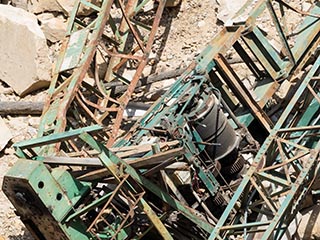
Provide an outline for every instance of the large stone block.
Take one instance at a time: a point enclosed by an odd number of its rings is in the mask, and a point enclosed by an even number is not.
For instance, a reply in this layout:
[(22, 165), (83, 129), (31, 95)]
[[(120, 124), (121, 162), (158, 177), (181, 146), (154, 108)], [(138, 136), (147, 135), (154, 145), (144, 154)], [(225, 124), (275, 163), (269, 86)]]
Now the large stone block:
[(6, 5), (0, 5), (0, 75), (0, 79), (12, 87), (15, 92), (21, 96), (23, 96), (32, 91), (47, 86), (51, 78), (51, 71), (52, 65), (49, 58), (49, 51), (47, 46), (45, 37), (37, 22), (37, 18), (33, 14), (29, 13), (22, 9)]

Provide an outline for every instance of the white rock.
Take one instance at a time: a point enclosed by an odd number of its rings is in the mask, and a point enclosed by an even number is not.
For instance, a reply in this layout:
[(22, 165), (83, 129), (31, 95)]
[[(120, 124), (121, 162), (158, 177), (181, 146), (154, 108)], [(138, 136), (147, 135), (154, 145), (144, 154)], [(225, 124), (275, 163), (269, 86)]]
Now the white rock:
[(0, 60), (1, 64), (0, 71), (0, 79), (13, 88), (13, 90), (21, 96), (23, 96), (32, 91), (48, 85), (51, 77), (51, 64), (48, 55), (48, 48), (46, 44), (46, 39), (37, 22), (37, 18), (32, 14), (25, 11), (25, 10), (6, 5), (0, 5)]
[(49, 41), (53, 43), (62, 40), (66, 34), (67, 24), (66, 20), (62, 17), (61, 16), (55, 17), (53, 14), (49, 13), (44, 13), (37, 16), (39, 21), (41, 22), (41, 28), (46, 37)]
[(305, 12), (308, 12), (310, 8), (312, 5), (312, 4), (307, 2), (303, 2), (301, 5), (301, 10)]
[(229, 19), (233, 17), (236, 12), (240, 10), (241, 7), (245, 4), (247, 0), (230, 1), (226, 0), (219, 0), (219, 4), (220, 6), (218, 12), (217, 18), (221, 21), (225, 23)]
[(285, 80), (280, 86), (279, 90), (278, 88), (277, 96), (281, 99), (285, 99), (290, 90), (292, 86), (292, 83), (287, 80)]
[(0, 116), (0, 131), (1, 135), (0, 142), (0, 151), (4, 149), (4, 148), (11, 139), (12, 137), (11, 131), (10, 130), (7, 126), (2, 118)]
[(207, 23), (203, 20), (202, 20), (198, 22), (197, 25), (200, 29), (201, 28), (205, 26), (206, 24)]
[(33, 1), (27, 0), (12, 0), (12, 5), (16, 7), (21, 8), (25, 10), (33, 13), (50, 12), (63, 12), (63, 8), (60, 6), (56, 0), (31, 0)]

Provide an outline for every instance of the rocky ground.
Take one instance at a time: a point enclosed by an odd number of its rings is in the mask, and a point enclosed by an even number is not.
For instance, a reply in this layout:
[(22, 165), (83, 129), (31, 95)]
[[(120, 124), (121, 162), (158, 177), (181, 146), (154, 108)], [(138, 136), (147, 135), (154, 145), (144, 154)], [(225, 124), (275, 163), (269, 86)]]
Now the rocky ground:
[[(160, 72), (164, 70), (174, 69), (187, 66), (192, 60), (196, 56), (221, 28), (221, 22), (227, 19), (242, 1), (226, 1), (218, 0), (183, 0), (181, 5), (174, 8), (167, 8), (164, 13), (158, 33), (159, 37), (156, 41), (157, 54), (154, 56), (159, 63), (154, 66), (150, 66), (150, 72)], [(38, 66), (49, 65), (53, 63), (60, 45), (59, 42), (63, 37), (66, 25), (66, 12), (70, 6), (72, 1), (34, 1), (12, 0), (14, 1), (2, 1), (3, 4), (9, 3), (19, 8), (27, 10), (34, 16), (34, 21), (38, 21), (44, 34), (37, 32), (39, 29), (33, 30), (37, 36), (36, 43), (37, 49), (31, 49), (35, 46), (28, 46), (27, 52), (36, 51), (38, 56), (31, 56), (23, 51), (23, 41), (20, 46), (15, 46), (12, 50), (12, 55), (0, 59), (2, 63), (10, 64), (14, 64), (14, 67), (22, 67), (17, 59), (21, 56), (28, 56), (33, 63)], [(26, 139), (30, 139), (36, 135), (39, 122), (39, 116), (15, 116), (7, 115), (2, 117), (2, 121), (0, 121), (0, 130), (2, 137), (5, 130), (8, 134), (0, 140), (0, 187), (2, 184), (3, 176), (14, 163), (16, 160), (12, 144)], [(46, 93), (44, 90), (32, 91), (32, 86), (40, 84), (46, 84), (44, 81), (24, 83), (20, 82), (23, 76), (16, 75), (14, 79), (9, 79), (10, 84), (4, 80), (5, 76), (0, 74), (0, 105), (2, 101), (32, 101), (36, 102), (44, 100)], [(25, 240), (33, 239), (14, 212), (14, 208), (0, 189), (0, 239)], [(46, 70), (42, 68), (40, 74), (38, 69), (30, 69), (30, 66), (27, 72), (42, 75), (42, 80), (49, 81)], [(46, 50), (51, 62), (42, 62), (41, 55)], [(23, 40), (22, 32), (23, 28), (17, 32), (13, 31), (15, 35)], [(296, 5), (301, 8), (304, 1), (295, 0)], [(0, 57), (1, 55), (1, 46), (8, 45), (0, 41)], [(16, 87), (9, 87), (12, 81)], [(0, 7), (0, 26), (2, 18)], [(31, 87), (26, 92), (26, 85)], [(3, 34), (0, 27), (0, 36)], [(59, 6), (55, 2), (60, 2)], [(65, 9), (60, 9), (62, 5)], [(218, 15), (220, 20), (216, 20)], [(17, 26), (21, 23), (16, 22)]]

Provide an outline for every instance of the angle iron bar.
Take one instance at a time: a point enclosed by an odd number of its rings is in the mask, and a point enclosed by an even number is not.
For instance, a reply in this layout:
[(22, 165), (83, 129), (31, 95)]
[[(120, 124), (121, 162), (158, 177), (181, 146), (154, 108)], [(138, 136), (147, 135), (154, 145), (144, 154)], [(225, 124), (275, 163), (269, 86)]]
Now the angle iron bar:
[[(266, 153), (272, 142), (272, 139), (276, 136), (277, 132), (281, 127), (292, 110), (295, 103), (299, 99), (302, 92), (306, 89), (307, 85), (318, 69), (320, 65), (320, 55), (315, 63), (302, 82), (295, 94), (286, 108), (267, 139), (264, 142), (256, 156), (252, 165), (249, 169), (247, 173), (244, 177), (237, 190), (234, 194), (232, 198), (216, 226), (210, 235), (209, 239), (215, 239), (219, 235), (221, 227), (224, 226), (227, 219), (231, 212), (241, 195), (242, 191), (249, 183), (252, 176), (256, 170), (258, 163), (262, 160), (265, 153)], [(274, 227), (276, 225), (271, 225)], [(269, 231), (270, 233), (270, 228)]]
[(278, 133), (282, 133), (297, 132), (301, 131), (301, 132), (317, 130), (320, 130), (320, 125), (316, 125), (314, 126), (302, 126), (286, 128), (282, 128), (277, 131)]
[(301, 83), (299, 87), (294, 95), (291, 99), (281, 116), (278, 120), (273, 129), (278, 131), (279, 129), (281, 132), (281, 128), (284, 127), (283, 125), (287, 119), (289, 115), (293, 109), (296, 103), (299, 99), (300, 98), (302, 93), (304, 92), (312, 78), (320, 67), (320, 57), (319, 55), (317, 59), (310, 70), (307, 74), (303, 81)]
[(280, 185), (284, 187), (288, 187), (290, 186), (290, 182), (286, 181), (281, 178), (276, 176), (273, 174), (266, 173), (265, 171), (263, 172), (259, 172), (255, 173), (256, 176), (263, 179), (264, 180), (266, 180), (275, 184)]
[(240, 224), (230, 225), (228, 225), (221, 227), (221, 230), (235, 230), (240, 229), (253, 227), (264, 226), (268, 225), (272, 222), (271, 221), (268, 221), (264, 222), (256, 222)]
[[(77, 88), (81, 82), (85, 75), (89, 67), (90, 63), (93, 58), (95, 49), (98, 43), (98, 38), (100, 38), (103, 32), (105, 23), (108, 21), (109, 12), (111, 8), (112, 2), (105, 0), (102, 5), (102, 9), (98, 17), (96, 25), (100, 27), (95, 28), (92, 34), (90, 41), (87, 45), (88, 46), (81, 61), (82, 66), (77, 68), (74, 70), (73, 79), (68, 87), (68, 94), (64, 95), (60, 102), (59, 107), (60, 111), (55, 117), (57, 121), (55, 129), (55, 132), (62, 132), (65, 128), (66, 120), (66, 111), (73, 99), (76, 94)], [(41, 122), (40, 123), (38, 137), (44, 134), (46, 122), (46, 114), (48, 114), (50, 107), (46, 104), (49, 108), (44, 110)], [(55, 81), (53, 81), (49, 89), (53, 90), (55, 85)], [(50, 93), (47, 99), (47, 103), (51, 101)], [(55, 78), (59, 77), (59, 73), (55, 73)], [(63, 58), (64, 53), (62, 49), (62, 55), (59, 55)], [(60, 60), (60, 67), (62, 63), (62, 60)], [(68, 23), (71, 25), (72, 20)]]
[[(312, 155), (308, 161), (308, 164), (299, 175), (297, 180), (293, 185), (290, 192), (286, 195), (286, 197), (284, 201), (281, 205), (277, 213), (275, 218), (273, 219), (271, 224), (268, 227), (261, 239), (264, 240), (268, 240), (271, 235), (276, 228), (277, 225), (281, 219), (281, 218), (289, 206), (291, 205), (296, 193), (297, 193), (299, 188), (303, 185), (303, 183), (308, 176), (310, 170), (317, 160), (319, 152), (320, 144), (318, 144), (317, 150), (314, 151)], [(300, 194), (301, 198), (302, 194)]]
[[(126, 22), (136, 41), (138, 45), (144, 54), (146, 51), (143, 41), (141, 40), (139, 35), (135, 28), (133, 26), (126, 13), (124, 3), (122, 1), (124, 0), (118, 0), (119, 5), (123, 15), (123, 17)], [(137, 2), (137, 0), (136, 0), (132, 0), (130, 1)]]
[(282, 161), (281, 163), (276, 163), (273, 165), (259, 169), (258, 173), (262, 172), (276, 169), (284, 166), (297, 160), (310, 154), (310, 152), (306, 152), (302, 153), (297, 156), (295, 156), (291, 158), (286, 161)]
[(161, 199), (166, 202), (174, 208), (178, 210), (193, 222), (206, 231), (210, 233), (213, 229), (213, 226), (197, 216), (196, 211), (184, 205), (180, 202), (161, 190), (158, 186), (139, 174), (138, 174), (136, 170), (112, 153), (103, 145), (95, 140), (88, 134), (84, 133), (81, 137), (84, 141), (88, 143), (92, 147), (100, 152), (99, 158), (107, 168), (114, 170), (118, 168), (116, 164), (122, 164), (126, 167), (125, 171), (138, 183), (152, 192)]
[(252, 177), (251, 176), (250, 181), (252, 185), (257, 191), (264, 201), (264, 202), (269, 208), (272, 212), (274, 214), (276, 213), (276, 209), (277, 209), (273, 201), (269, 197), (266, 190), (265, 190), (260, 182), (259, 186), (256, 182), (257, 179), (255, 179)]
[(156, 15), (152, 25), (152, 30), (149, 35), (148, 41), (147, 41), (145, 49), (144, 48), (145, 57), (140, 63), (136, 70), (136, 71), (128, 87), (126, 92), (121, 96), (119, 100), (121, 103), (121, 105), (117, 114), (114, 122), (113, 127), (111, 134), (111, 136), (108, 141), (107, 144), (109, 147), (113, 145), (118, 135), (118, 132), (121, 126), (121, 124), (123, 117), (124, 112), (124, 108), (128, 103), (130, 99), (139, 80), (143, 70), (147, 64), (148, 62), (148, 56), (151, 50), (153, 42), (155, 38), (156, 34), (156, 30), (158, 27), (160, 23), (160, 18), (164, 9), (166, 1), (167, 0), (160, 0)]
[(271, 15), (272, 20), (281, 39), (282, 44), (284, 45), (287, 56), (292, 64), (293, 65), (297, 64), (296, 63), (296, 61), (292, 52), (290, 48), (289, 44), (281, 26), (280, 22), (277, 16), (274, 8), (272, 5), (272, 0), (269, 0), (266, 2), (267, 6), (267, 7)]
[(54, 143), (65, 140), (74, 138), (81, 134), (81, 133), (86, 132), (94, 133), (103, 130), (103, 127), (102, 127), (98, 125), (92, 125), (94, 126), (90, 126), (78, 129), (70, 130), (66, 132), (60, 133), (51, 134), (51, 135), (23, 141), (14, 144), (13, 147), (24, 149), (30, 148), (47, 145), (53, 143)]
[(100, 205), (109, 198), (112, 194), (112, 192), (108, 193), (103, 196), (102, 197), (95, 200), (81, 209), (77, 210), (66, 218), (65, 222), (69, 222), (73, 219), (77, 217), (82, 215), (83, 214)]
[(173, 240), (173, 238), (165, 226), (162, 222), (160, 217), (156, 215), (152, 209), (146, 201), (142, 198), (140, 201), (141, 209), (143, 209), (145, 213), (146, 213), (150, 220), (163, 238), (165, 240)]
[(217, 63), (221, 68), (226, 75), (225, 81), (227, 81), (229, 85), (233, 86), (233, 91), (238, 94), (237, 95), (240, 99), (244, 105), (248, 106), (251, 111), (269, 132), (272, 129), (273, 125), (272, 121), (270, 119), (267, 115), (253, 98), (252, 96), (244, 86), (241, 82), (239, 78), (221, 54), (219, 54), (215, 60)]
[(98, 12), (102, 9), (101, 8), (94, 4), (92, 4), (92, 3), (85, 0), (80, 0), (81, 3), (86, 6), (92, 9), (93, 9)]

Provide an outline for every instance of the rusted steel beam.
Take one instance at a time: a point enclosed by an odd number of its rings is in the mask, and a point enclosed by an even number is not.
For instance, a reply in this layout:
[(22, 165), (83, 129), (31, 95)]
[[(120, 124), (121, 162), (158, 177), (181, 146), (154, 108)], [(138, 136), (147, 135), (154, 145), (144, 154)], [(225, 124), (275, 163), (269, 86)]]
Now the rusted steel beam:
[[(67, 112), (73, 114), (73, 108), (80, 107), (80, 109), (74, 109), (81, 116), (73, 116), (77, 119), (84, 122), (82, 124), (87, 125), (93, 122), (101, 124), (106, 121), (111, 121), (115, 113), (115, 121), (113, 129), (111, 133), (109, 143), (114, 142), (122, 122), (123, 114), (124, 110), (129, 102), (136, 86), (141, 77), (143, 69), (148, 63), (150, 53), (165, 5), (166, 1), (162, 0), (155, 4), (156, 10), (150, 30), (140, 30), (136, 22), (131, 20), (140, 12), (147, 1), (141, 3), (136, 0), (125, 2), (118, 0), (112, 1), (106, 0), (99, 6), (94, 6), (81, 1), (77, 3), (70, 17), (68, 28), (68, 32), (56, 65), (52, 82), (48, 92), (48, 98), (45, 104), (40, 124), (38, 136), (44, 135), (48, 131), (59, 132), (63, 132), (67, 125)], [(76, 15), (82, 3), (100, 12), (91, 24), (87, 25)], [(118, 96), (113, 95), (105, 84), (111, 83), (113, 80), (126, 82), (128, 86), (122, 95)], [(124, 79), (120, 73), (128, 62), (137, 61), (135, 73), (132, 79)], [(99, 75), (100, 67), (97, 63), (97, 55), (106, 62), (107, 66), (104, 79)], [(85, 83), (84, 78), (93, 71), (95, 83), (92, 87)], [(134, 50), (126, 49), (130, 39), (129, 35), (133, 36), (135, 42), (132, 47)], [(120, 25), (114, 21), (119, 17), (114, 9), (119, 9), (121, 13)], [(105, 32), (105, 28), (109, 28), (113, 31), (110, 34)], [(54, 151), (58, 151), (61, 146), (57, 143)], [(116, 67), (121, 63), (122, 67)]]

